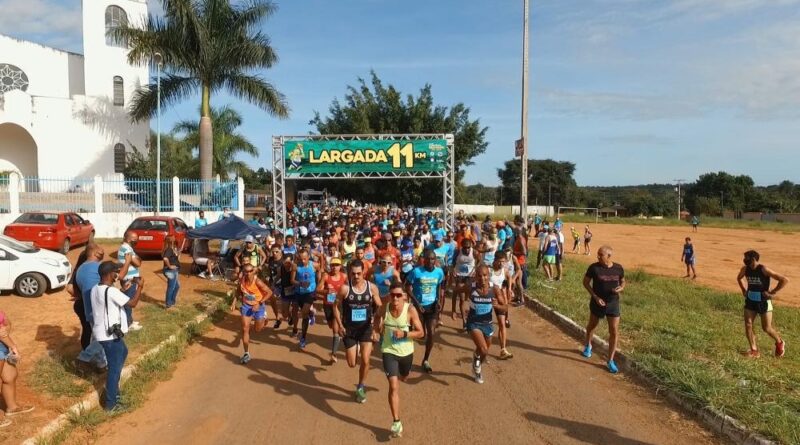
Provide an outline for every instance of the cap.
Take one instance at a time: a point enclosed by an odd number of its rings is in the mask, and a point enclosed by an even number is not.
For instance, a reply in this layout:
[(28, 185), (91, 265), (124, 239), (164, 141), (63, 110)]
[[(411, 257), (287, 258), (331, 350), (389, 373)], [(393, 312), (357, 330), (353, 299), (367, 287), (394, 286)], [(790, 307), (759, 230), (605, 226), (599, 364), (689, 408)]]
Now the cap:
[(366, 243), (371, 242), (371, 237), (364, 237), (363, 241)]
[(398, 237), (402, 234), (401, 233), (400, 231), (395, 231), (394, 233), (393, 231), (393, 236)]
[(333, 265), (341, 265), (342, 263), (340, 258), (336, 257), (335, 257), (331, 259), (330, 264)]
[(413, 246), (413, 244), (411, 240), (406, 239), (402, 242), (402, 246), (407, 249)]
[(441, 241), (443, 240), (443, 236), (441, 234), (437, 233), (434, 237), (434, 241)]
[(118, 272), (121, 268), (121, 264), (116, 263), (112, 261), (105, 261), (100, 264), (98, 271), (101, 277), (106, 275), (112, 272)]
[(255, 240), (253, 236), (252, 235), (248, 235), (244, 238), (244, 242), (247, 243), (253, 243)]

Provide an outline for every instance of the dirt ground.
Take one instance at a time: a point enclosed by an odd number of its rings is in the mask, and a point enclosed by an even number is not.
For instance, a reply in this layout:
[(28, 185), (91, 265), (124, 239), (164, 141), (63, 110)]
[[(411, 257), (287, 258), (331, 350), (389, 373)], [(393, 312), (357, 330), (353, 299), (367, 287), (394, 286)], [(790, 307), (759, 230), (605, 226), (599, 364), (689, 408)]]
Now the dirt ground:
[[(35, 362), (47, 354), (74, 359), (80, 350), (79, 338), (80, 325), (72, 307), (73, 303), (65, 289), (54, 292), (46, 293), (41, 298), (27, 299), (5, 291), (0, 298), (0, 309), (4, 311), (12, 322), (11, 334), (18, 346), (22, 359), (19, 363), (18, 402), (35, 405), (36, 409), (32, 413), (15, 417), (12, 426), (0, 431), (0, 443), (18, 443), (35, 433), (38, 429), (58, 415), (70, 402), (65, 399), (55, 399), (34, 392), (29, 388), (28, 378)], [(189, 305), (201, 301), (203, 292), (224, 289), (224, 284), (187, 276), (190, 259), (185, 254), (181, 257), (184, 274), (180, 277), (181, 288), (178, 298), (178, 305)], [(146, 305), (163, 306), (166, 282), (160, 271), (162, 263), (156, 259), (147, 259), (142, 268), (143, 276), (146, 281), (144, 295), (139, 307)], [(68, 257), (73, 266), (83, 248), (79, 247), (69, 252)], [(115, 253), (119, 245), (103, 245), (107, 256)], [(142, 317), (138, 319), (146, 329), (147, 319)], [(136, 357), (132, 351), (129, 361)], [(138, 308), (133, 313), (140, 312)]]
[[(692, 232), (691, 227), (671, 227), (612, 224), (589, 225), (593, 235), (591, 247), (593, 252), (602, 245), (609, 244), (614, 250), (614, 259), (628, 269), (639, 267), (657, 275), (680, 277), (685, 276), (685, 265), (680, 261), (685, 237), (690, 236), (694, 245), (697, 263), (698, 284), (722, 290), (738, 292), (736, 277), (742, 265), (742, 255), (746, 250), (755, 249), (760, 253), (761, 263), (786, 276), (790, 282), (784, 290), (779, 293), (774, 301), (778, 305), (800, 307), (800, 233), (787, 233), (771, 231), (707, 228), (700, 227), (698, 232)], [(569, 240), (565, 250), (571, 251), (573, 241)], [(587, 259), (595, 260), (597, 256), (593, 253)], [(582, 226), (575, 225), (582, 234)], [(564, 226), (569, 229), (569, 222)]]
[[(579, 353), (579, 344), (525, 308), (513, 308), (509, 348), (516, 356), (507, 362), (497, 359), (498, 347), (492, 346), (490, 363), (484, 365), (484, 385), (472, 382), (470, 358), (474, 347), (469, 337), (454, 328), (461, 322), (448, 319), (436, 335), (437, 342), (431, 358), (434, 374), (423, 374), (418, 366), (424, 347), (417, 344), (411, 376), (401, 386), (401, 416), (406, 431), (401, 441), (410, 444), (491, 443), (514, 444), (717, 444), (722, 442), (655, 396), (653, 390), (642, 388), (621, 375), (609, 375), (600, 356), (587, 361)], [(359, 404), (352, 399), (358, 370), (348, 368), (340, 350), (338, 364), (328, 365), (330, 331), (323, 323), (310, 327), (308, 348), (301, 352), (284, 327), (274, 331), (270, 326), (256, 336), (251, 348), (252, 360), (246, 367), (237, 363), (241, 353), (238, 316), (231, 314), (190, 348), (170, 380), (159, 384), (143, 407), (101, 426), (95, 436), (77, 434), (67, 443), (144, 444), (190, 443), (195, 444), (251, 443), (361, 444), (389, 441), (390, 414), (387, 402), (388, 383), (382, 372), (380, 355), (374, 352), (371, 358), (372, 369), (367, 379), (367, 403)]]

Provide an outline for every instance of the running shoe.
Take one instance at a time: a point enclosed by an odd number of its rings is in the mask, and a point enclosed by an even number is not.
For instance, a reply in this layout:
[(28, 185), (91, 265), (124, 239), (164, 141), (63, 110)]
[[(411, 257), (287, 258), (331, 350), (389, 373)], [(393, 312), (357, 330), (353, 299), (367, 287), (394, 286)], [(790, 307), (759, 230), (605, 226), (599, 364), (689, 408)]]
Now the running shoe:
[(359, 403), (365, 403), (366, 401), (366, 392), (364, 387), (362, 386), (358, 386), (356, 390), (356, 401)]
[(474, 381), (479, 384), (483, 384), (484, 382), (483, 378), (481, 373), (476, 373), (474, 376)]
[(277, 319), (279, 320), (276, 320), (273, 326), (273, 329), (278, 329), (281, 325), (281, 320)]
[(393, 437), (397, 438), (402, 437), (403, 430), (403, 426), (401, 422), (401, 421), (398, 420), (393, 422), (390, 429), (392, 437)]
[(205, 279), (206, 277), (206, 273), (204, 272), (200, 272), (198, 275), (198, 277)]
[(298, 329), (296, 328), (294, 328), (289, 336), (293, 338), (297, 336), (298, 334)]
[(504, 348), (505, 349), (501, 349), (500, 355), (500, 359), (504, 359), (503, 360), (512, 358), (513, 356), (513, 354), (508, 351), (508, 350)]
[(610, 373), (615, 374), (619, 371), (617, 366), (614, 360), (610, 360), (607, 362), (607, 366)]
[(426, 373), (432, 373), (432, 368), (428, 360), (424, 361), (422, 365), (423, 369)]
[(507, 317), (505, 320), (505, 326), (508, 330), (509, 329), (511, 328), (511, 324), (509, 319)]
[(312, 310), (309, 314), (309, 325), (313, 326), (315, 323), (316, 313), (313, 311)]
[(590, 345), (586, 345), (584, 349), (583, 350), (582, 355), (586, 358), (591, 358), (592, 356), (592, 349)]
[(307, 345), (305, 337), (300, 337), (299, 342), (299, 346), (301, 349), (305, 349), (306, 345)]
[(760, 357), (760, 353), (759, 350), (755, 349), (751, 349), (748, 353), (744, 354), (748, 357), (751, 358), (758, 358)]
[(245, 352), (241, 358), (240, 360), (240, 364), (246, 364), (250, 361), (251, 357), (249, 353), (250, 352)]
[(780, 343), (776, 343), (775, 350), (775, 356), (778, 357), (783, 357), (785, 354), (785, 341), (782, 340)]
[(36, 408), (32, 405), (19, 405), (16, 409), (12, 410), (6, 410), (6, 416), (11, 417), (21, 414), (26, 413), (28, 413), (34, 410)]
[(288, 325), (290, 326), (294, 325), (294, 321), (293, 317), (290, 317), (288, 320)]
[(475, 361), (473, 365), (473, 369), (474, 379), (475, 382), (480, 384), (484, 383), (484, 381), (482, 377), (482, 369), (480, 361)]

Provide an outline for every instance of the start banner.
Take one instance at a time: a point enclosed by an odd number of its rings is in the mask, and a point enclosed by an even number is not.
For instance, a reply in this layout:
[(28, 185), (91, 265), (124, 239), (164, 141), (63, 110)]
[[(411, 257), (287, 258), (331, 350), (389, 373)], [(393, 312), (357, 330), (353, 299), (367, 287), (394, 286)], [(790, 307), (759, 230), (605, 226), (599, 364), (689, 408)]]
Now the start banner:
[(445, 172), (449, 166), (447, 141), (443, 139), (429, 139), (421, 140), (392, 139), (388, 140), (338, 140), (334, 141), (312, 140), (299, 140), (287, 141), (284, 146), (285, 164), (285, 177), (301, 177), (307, 174), (385, 173), (404, 173), (408, 172), (425, 173)]

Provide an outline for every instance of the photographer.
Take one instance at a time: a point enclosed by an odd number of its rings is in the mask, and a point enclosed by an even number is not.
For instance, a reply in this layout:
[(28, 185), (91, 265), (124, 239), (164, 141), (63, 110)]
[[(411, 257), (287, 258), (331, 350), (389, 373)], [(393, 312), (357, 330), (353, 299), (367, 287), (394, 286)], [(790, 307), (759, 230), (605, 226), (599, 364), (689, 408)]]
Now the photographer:
[(142, 286), (138, 286), (134, 294), (130, 298), (113, 286), (118, 276), (121, 266), (111, 261), (104, 261), (99, 267), (100, 283), (91, 290), (91, 300), (93, 315), (93, 335), (98, 340), (104, 351), (108, 362), (108, 369), (104, 407), (108, 411), (112, 410), (117, 406), (119, 397), (119, 383), (121, 372), (128, 354), (128, 350), (123, 339), (129, 328), (125, 312), (126, 308), (133, 308), (138, 304), (142, 290)]

